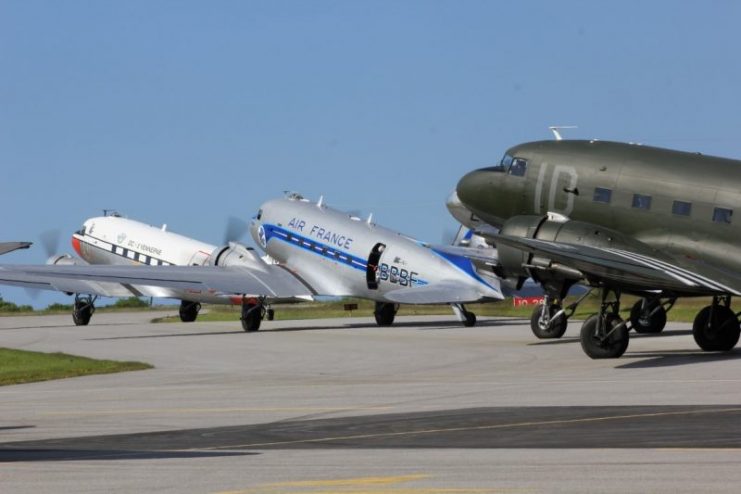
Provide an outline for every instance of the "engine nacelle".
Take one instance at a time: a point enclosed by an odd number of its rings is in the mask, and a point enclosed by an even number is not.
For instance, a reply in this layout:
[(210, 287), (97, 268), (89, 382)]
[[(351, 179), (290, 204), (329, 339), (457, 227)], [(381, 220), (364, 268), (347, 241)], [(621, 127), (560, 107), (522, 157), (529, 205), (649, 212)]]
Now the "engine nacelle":
[[(500, 233), (504, 235), (602, 248), (615, 248), (656, 257), (654, 249), (631, 237), (610, 229), (594, 224), (570, 220), (556, 215), (538, 216), (524, 215), (510, 218), (503, 226)], [(523, 280), (532, 274), (534, 278), (547, 277), (556, 277), (575, 280), (582, 278), (582, 274), (574, 269), (555, 262), (547, 258), (505, 245), (498, 245), (499, 269), (502, 276), (509, 279)]]
[(51, 256), (47, 259), (46, 264), (51, 265), (67, 266), (68, 265), (89, 265), (89, 263), (82, 259), (66, 253)]
[(260, 256), (254, 249), (235, 242), (230, 242), (228, 245), (220, 247), (214, 250), (204, 264), (205, 265), (219, 266), (223, 267), (230, 266), (248, 266), (252, 268), (264, 269), (266, 264)]

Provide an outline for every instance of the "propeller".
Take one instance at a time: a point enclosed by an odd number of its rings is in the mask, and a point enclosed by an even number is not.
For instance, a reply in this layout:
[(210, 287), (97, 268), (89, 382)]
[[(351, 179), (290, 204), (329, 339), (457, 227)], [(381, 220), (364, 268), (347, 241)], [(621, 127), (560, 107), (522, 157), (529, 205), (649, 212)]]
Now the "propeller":
[[(61, 230), (57, 229), (51, 229), (43, 232), (39, 235), (40, 243), (41, 244), (47, 259), (54, 255), (59, 253), (59, 247), (61, 235)], [(30, 298), (35, 301), (39, 298), (41, 291), (40, 289), (32, 288), (26, 288), (24, 289)]]
[(61, 236), (61, 231), (58, 229), (54, 229), (48, 230), (40, 234), (39, 238), (47, 258), (51, 257), (53, 255), (58, 254), (59, 245)]
[(246, 221), (234, 216), (230, 216), (227, 220), (227, 223), (224, 235), (224, 240), (223, 245), (226, 245), (230, 242), (237, 242), (247, 233), (249, 226)]

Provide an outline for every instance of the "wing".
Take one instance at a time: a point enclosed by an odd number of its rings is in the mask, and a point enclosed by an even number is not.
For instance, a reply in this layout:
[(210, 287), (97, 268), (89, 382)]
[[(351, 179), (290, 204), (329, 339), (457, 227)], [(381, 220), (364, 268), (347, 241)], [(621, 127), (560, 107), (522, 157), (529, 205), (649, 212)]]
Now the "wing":
[(154, 286), (187, 290), (213, 290), (225, 294), (246, 294), (273, 297), (304, 297), (314, 295), (313, 291), (298, 278), (282, 266), (265, 264), (256, 269), (239, 266), (144, 266), (88, 265), (62, 266), (52, 265), (0, 265), (0, 283), (21, 286), (29, 286), (33, 284), (35, 288), (55, 287), (50, 289), (79, 293), (90, 293), (90, 291), (77, 289), (87, 283), (116, 283), (126, 285)]
[(0, 255), (2, 255), (16, 250), (29, 248), (33, 244), (30, 242), (0, 242)]
[(475, 290), (467, 287), (462, 288), (459, 284), (453, 283), (447, 284), (443, 282), (419, 287), (414, 287), (402, 288), (386, 293), (385, 297), (392, 302), (408, 304), (436, 304), (459, 303), (467, 303), (481, 301), (485, 300), (481, 294)]
[(552, 268), (554, 263), (576, 270), (587, 280), (603, 280), (628, 289), (643, 290), (663, 290), (689, 294), (728, 294), (741, 295), (741, 280), (729, 273), (703, 263), (666, 257), (662, 258), (619, 249), (588, 246), (503, 235), (496, 235), (491, 238), (498, 244), (506, 245), (550, 259)]

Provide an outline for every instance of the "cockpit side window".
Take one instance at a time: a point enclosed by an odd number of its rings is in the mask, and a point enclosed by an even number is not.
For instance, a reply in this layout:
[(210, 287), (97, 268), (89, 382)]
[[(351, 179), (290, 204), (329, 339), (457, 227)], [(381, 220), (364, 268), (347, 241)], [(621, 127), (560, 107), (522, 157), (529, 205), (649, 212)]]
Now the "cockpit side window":
[(263, 213), (262, 209), (259, 209), (258, 214), (257, 212), (256, 218), (257, 220), (261, 220), (262, 214)]
[(527, 168), (527, 161), (523, 159), (519, 158), (512, 158), (511, 165), (508, 170), (508, 174), (514, 176), (525, 176)]

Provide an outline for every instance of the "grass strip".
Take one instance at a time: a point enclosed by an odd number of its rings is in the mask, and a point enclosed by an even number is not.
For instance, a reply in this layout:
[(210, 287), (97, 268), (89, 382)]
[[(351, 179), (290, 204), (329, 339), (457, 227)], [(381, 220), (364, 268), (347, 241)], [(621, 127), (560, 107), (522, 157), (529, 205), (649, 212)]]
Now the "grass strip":
[(150, 369), (151, 365), (139, 362), (127, 361), (100, 360), (61, 353), (44, 353), (4, 348), (0, 348), (0, 386), (50, 380), (89, 375), (114, 373), (128, 371)]

